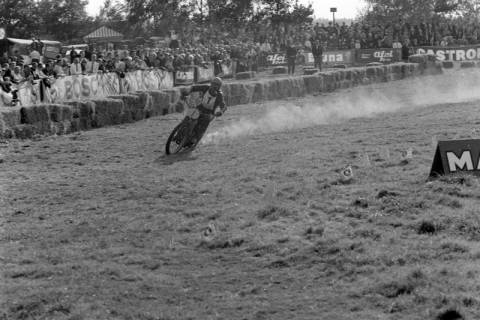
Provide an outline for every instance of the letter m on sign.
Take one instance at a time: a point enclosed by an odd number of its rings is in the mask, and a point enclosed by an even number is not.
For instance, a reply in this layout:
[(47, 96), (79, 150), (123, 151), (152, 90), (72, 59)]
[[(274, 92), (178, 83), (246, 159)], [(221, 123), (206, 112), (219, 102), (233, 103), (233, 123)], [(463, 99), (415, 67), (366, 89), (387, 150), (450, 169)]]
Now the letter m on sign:
[(430, 174), (430, 177), (435, 177), (441, 175), (450, 174), (460, 172), (466, 172), (480, 174), (480, 165), (479, 161), (480, 153), (480, 142), (479, 138), (474, 140), (461, 140), (439, 141), (436, 150)]

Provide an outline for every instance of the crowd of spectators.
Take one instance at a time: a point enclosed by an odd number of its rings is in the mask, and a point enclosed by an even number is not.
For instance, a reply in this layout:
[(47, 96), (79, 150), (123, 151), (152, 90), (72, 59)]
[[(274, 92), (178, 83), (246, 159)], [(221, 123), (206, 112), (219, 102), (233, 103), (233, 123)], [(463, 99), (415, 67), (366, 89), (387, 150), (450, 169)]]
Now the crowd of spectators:
[(344, 22), (340, 24), (329, 22), (328, 25), (317, 23), (315, 24), (308, 40), (317, 39), (323, 43), (326, 49), (347, 49), (360, 48), (364, 49), (385, 48), (391, 48), (408, 41), (411, 46), (445, 46), (475, 44), (480, 43), (480, 24), (470, 23), (466, 23), (462, 20), (439, 22), (422, 22), (418, 24), (411, 24), (400, 19), (395, 22), (382, 24), (378, 24), (363, 22), (352, 23), (348, 25)]
[(234, 63), (237, 72), (252, 70), (256, 71), (259, 66), (266, 65), (266, 58), (273, 53), (285, 52), (291, 44), (300, 52), (304, 51), (311, 52), (314, 46), (320, 44), (324, 51), (337, 49), (370, 48), (382, 48), (401, 47), (406, 40), (412, 46), (442, 46), (480, 43), (480, 26), (460, 21), (419, 23), (414, 25), (399, 20), (393, 23), (381, 24), (374, 24), (363, 22), (343, 23), (315, 23), (308, 27), (287, 28), (283, 26), (274, 28), (262, 29), (258, 27), (244, 29), (241, 34), (233, 35), (226, 32), (217, 32), (209, 30), (204, 34), (189, 34), (169, 42), (167, 46), (159, 47), (144, 45), (137, 47), (133, 50), (101, 50), (93, 46), (80, 50), (73, 47), (52, 59), (41, 56), (42, 44), (39, 40), (33, 40), (27, 55), (0, 56), (1, 71), (0, 86), (4, 92), (15, 92), (14, 86), (23, 82), (62, 77), (67, 75), (88, 74), (100, 72), (116, 72), (120, 74), (131, 71), (155, 68), (171, 71), (181, 70), (186, 66), (196, 65), (206, 67), (214, 64), (215, 75), (222, 73), (221, 63), (229, 64)]

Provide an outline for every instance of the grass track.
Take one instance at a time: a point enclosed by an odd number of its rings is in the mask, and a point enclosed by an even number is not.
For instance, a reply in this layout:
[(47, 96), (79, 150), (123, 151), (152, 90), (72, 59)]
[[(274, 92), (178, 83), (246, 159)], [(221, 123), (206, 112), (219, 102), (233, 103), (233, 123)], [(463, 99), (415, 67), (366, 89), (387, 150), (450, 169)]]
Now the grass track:
[[(432, 160), (435, 140), (478, 137), (480, 101), (452, 103), (443, 103), (365, 117), (333, 121), (309, 127), (248, 135), (200, 146), (196, 152), (184, 157), (165, 158), (162, 144), (182, 115), (154, 118), (133, 124), (100, 129), (61, 137), (48, 137), (35, 141), (12, 141), (0, 167), (1, 217), (2, 279), (0, 319), (414, 319), (432, 319), (452, 307), (469, 319), (480, 319), (480, 219), (478, 215), (480, 188), (478, 179), (470, 176), (446, 178), (426, 183)], [(272, 102), (265, 105), (249, 105), (230, 108), (224, 118), (212, 123), (210, 133), (238, 122), (243, 118), (261, 118), (266, 109), (286, 102)], [(366, 88), (371, 92), (395, 90), (398, 98), (411, 99), (406, 81)], [(355, 179), (350, 183), (341, 183), (339, 172), (347, 163), (352, 165)], [(308, 97), (288, 103), (313, 105), (320, 97)], [(402, 154), (409, 148), (413, 148), (413, 159), (405, 159)], [(213, 222), (214, 235), (204, 236), (205, 230)], [(341, 92), (327, 95), (324, 99), (334, 99)]]

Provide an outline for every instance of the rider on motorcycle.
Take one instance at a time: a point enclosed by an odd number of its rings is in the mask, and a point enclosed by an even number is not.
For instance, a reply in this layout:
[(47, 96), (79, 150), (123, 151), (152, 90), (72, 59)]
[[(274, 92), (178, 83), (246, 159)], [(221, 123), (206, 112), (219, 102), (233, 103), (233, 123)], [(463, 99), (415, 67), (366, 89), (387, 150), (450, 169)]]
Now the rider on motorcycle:
[(221, 89), (222, 83), (222, 78), (216, 77), (211, 80), (210, 85), (193, 85), (190, 90), (184, 91), (182, 93), (182, 99), (186, 99), (186, 96), (193, 92), (200, 92), (201, 96), (201, 103), (195, 107), (198, 112), (198, 119), (196, 125), (193, 130), (194, 133), (192, 143), (194, 146), (200, 140), (206, 131), (210, 123), (214, 118), (222, 115), (226, 110), (226, 108)]

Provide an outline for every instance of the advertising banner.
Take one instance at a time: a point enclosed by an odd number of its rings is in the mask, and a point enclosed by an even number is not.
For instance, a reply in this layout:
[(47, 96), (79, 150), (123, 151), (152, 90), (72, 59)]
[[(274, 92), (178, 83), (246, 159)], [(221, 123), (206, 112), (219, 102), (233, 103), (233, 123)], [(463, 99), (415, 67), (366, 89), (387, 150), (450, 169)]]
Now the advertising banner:
[(235, 68), (236, 61), (233, 61), (227, 64), (223, 63), (221, 64), (222, 68), (222, 74), (221, 76), (226, 78), (230, 78), (234, 76)]
[(266, 58), (267, 66), (276, 66), (287, 65), (287, 61), (286, 57), (284, 53), (277, 53), (275, 54), (268, 54)]
[(11, 93), (7, 93), (0, 89), (0, 107), (2, 107), (11, 106), (11, 105), (13, 98), (12, 94)]
[(210, 81), (214, 76), (214, 69), (213, 65), (212, 65), (205, 68), (201, 66), (197, 66), (195, 69), (196, 72), (195, 77), (195, 82), (199, 83), (206, 82)]
[(18, 92), (17, 92), (19, 103), (20, 105), (25, 106), (41, 103), (41, 96), (40, 89), (41, 91), (40, 84), (41, 86), (40, 81), (36, 80), (33, 84), (31, 81), (24, 82), (18, 85)]
[[(346, 64), (352, 64), (354, 61), (354, 54), (352, 50), (337, 50), (335, 51), (328, 51), (324, 52), (322, 56), (322, 60), (324, 65)], [(273, 54), (267, 56), (267, 65), (276, 66), (287, 65), (287, 60), (285, 54), (281, 53)], [(297, 63), (299, 64), (314, 65), (314, 58), (312, 52), (303, 52), (303, 59), (297, 59)]]
[[(325, 51), (322, 57), (322, 64), (327, 66), (331, 65), (332, 66), (338, 64), (353, 64), (354, 60), (354, 54), (352, 50), (339, 50), (335, 51)], [(312, 58), (313, 60), (313, 56), (312, 54)]]
[(441, 61), (461, 61), (480, 60), (480, 45), (470, 45), (472, 46), (452, 47), (419, 47), (414, 50), (418, 54), (432, 54), (436, 55), (437, 59)]
[(175, 85), (189, 85), (194, 83), (195, 77), (195, 70), (192, 66), (187, 68), (183, 70), (185, 71), (176, 71), (175, 76)]
[(356, 49), (356, 62), (363, 65), (373, 62), (388, 63), (398, 62), (401, 61), (401, 49), (395, 48), (382, 48), (378, 49)]
[(50, 88), (46, 88), (45, 93), (45, 102), (57, 103), (58, 102), (72, 100), (77, 100), (96, 97), (107, 97), (105, 96), (120, 94), (119, 76), (115, 73), (100, 73), (102, 74), (80, 75), (66, 76), (66, 77), (55, 79), (51, 84)]
[(172, 73), (164, 70), (157, 69), (153, 70), (141, 70), (130, 72), (125, 73), (125, 77), (122, 81), (122, 92), (127, 93), (125, 92), (141, 91), (154, 90), (169, 89), (173, 88), (173, 77)]
[(474, 173), (478, 174), (480, 170), (480, 139), (472, 139), (470, 140), (461, 140), (439, 141), (435, 153), (430, 174), (430, 177), (435, 177), (441, 175), (456, 173), (461, 171), (464, 172)]

